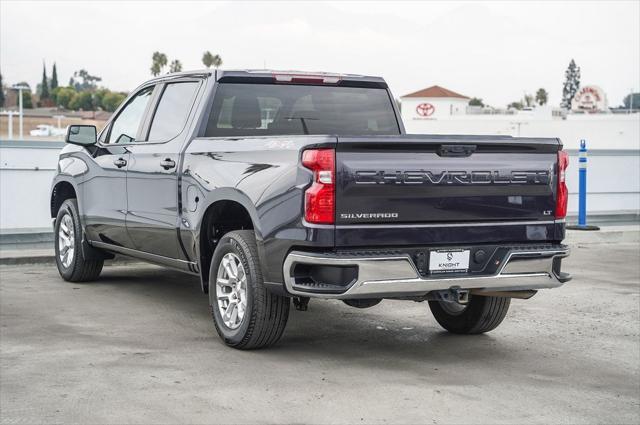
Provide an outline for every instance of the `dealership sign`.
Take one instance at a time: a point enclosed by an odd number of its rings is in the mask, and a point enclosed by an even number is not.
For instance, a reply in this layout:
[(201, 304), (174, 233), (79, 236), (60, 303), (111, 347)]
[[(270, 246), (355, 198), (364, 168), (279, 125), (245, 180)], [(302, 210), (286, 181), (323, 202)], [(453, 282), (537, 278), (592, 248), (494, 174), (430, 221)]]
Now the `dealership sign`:
[(416, 106), (416, 113), (421, 117), (428, 117), (432, 115), (435, 111), (435, 107), (431, 104), (429, 103), (422, 103)]
[(584, 86), (577, 92), (572, 101), (572, 110), (577, 111), (584, 111), (593, 112), (604, 111), (608, 108), (606, 96), (603, 90), (597, 86)]

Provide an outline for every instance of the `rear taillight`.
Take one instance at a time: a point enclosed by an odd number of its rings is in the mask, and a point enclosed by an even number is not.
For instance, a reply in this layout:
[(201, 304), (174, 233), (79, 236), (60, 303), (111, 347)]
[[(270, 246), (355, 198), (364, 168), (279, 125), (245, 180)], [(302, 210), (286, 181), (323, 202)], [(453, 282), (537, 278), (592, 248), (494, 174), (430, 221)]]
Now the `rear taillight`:
[(310, 223), (327, 224), (333, 224), (335, 221), (335, 153), (334, 149), (311, 149), (303, 152), (302, 161), (303, 166), (313, 171), (313, 184), (305, 191), (305, 220)]
[(558, 151), (557, 166), (558, 175), (557, 184), (556, 206), (555, 217), (558, 219), (566, 218), (568, 198), (568, 191), (566, 183), (566, 170), (569, 164), (568, 154), (563, 150)]

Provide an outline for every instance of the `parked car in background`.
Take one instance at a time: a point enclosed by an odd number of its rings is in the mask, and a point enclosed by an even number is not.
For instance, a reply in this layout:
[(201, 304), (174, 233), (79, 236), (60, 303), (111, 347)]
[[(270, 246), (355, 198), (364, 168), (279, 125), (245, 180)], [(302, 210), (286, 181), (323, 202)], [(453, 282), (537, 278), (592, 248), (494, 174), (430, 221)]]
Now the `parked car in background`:
[(66, 129), (56, 127), (51, 125), (45, 124), (40, 124), (36, 126), (36, 129), (30, 131), (30, 136), (40, 137), (63, 136), (66, 134)]
[(54, 220), (56, 260), (60, 275), (69, 282), (97, 280), (106, 259), (123, 254), (199, 276), (203, 292), (208, 293), (215, 329), (227, 345), (244, 349), (268, 346), (279, 340), (287, 322), (291, 300), (297, 309), (306, 310), (310, 298), (338, 299), (356, 308), (372, 307), (384, 299), (427, 302), (437, 321), (448, 331), (461, 334), (490, 332), (504, 320), (512, 298), (530, 299), (539, 289), (558, 287), (572, 278), (560, 268), (570, 249), (563, 244), (568, 193), (564, 178), (569, 159), (556, 138), (514, 138), (509, 136), (407, 135), (388, 87), (382, 78), (340, 74), (218, 70), (169, 74), (144, 83), (122, 104), (98, 136), (95, 126), (70, 126), (52, 187), (49, 209)]

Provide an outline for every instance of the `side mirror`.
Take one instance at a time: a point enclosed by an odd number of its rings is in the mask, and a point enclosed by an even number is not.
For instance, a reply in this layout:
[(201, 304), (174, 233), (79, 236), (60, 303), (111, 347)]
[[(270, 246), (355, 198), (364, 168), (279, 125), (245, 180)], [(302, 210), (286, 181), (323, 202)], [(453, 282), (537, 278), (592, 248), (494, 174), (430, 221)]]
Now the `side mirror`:
[(84, 146), (89, 146), (97, 144), (97, 130), (95, 126), (91, 125), (70, 125), (67, 130), (65, 140), (67, 143), (79, 145)]

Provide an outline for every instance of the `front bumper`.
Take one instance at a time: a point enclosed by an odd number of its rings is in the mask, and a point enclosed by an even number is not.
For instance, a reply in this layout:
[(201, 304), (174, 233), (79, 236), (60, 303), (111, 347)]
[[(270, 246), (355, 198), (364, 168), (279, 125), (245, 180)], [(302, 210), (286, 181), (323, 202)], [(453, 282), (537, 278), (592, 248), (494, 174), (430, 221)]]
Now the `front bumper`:
[[(293, 295), (311, 297), (341, 299), (368, 298), (393, 298), (423, 296), (432, 291), (448, 290), (453, 288), (498, 291), (532, 290), (558, 287), (570, 280), (571, 276), (560, 271), (560, 259), (568, 256), (570, 251), (566, 245), (548, 245), (539, 247), (533, 246), (509, 248), (496, 271), (490, 274), (473, 275), (469, 274), (443, 275), (427, 275), (419, 272), (411, 255), (407, 253), (331, 253), (313, 253), (293, 251), (286, 258), (283, 267), (286, 290)], [(314, 281), (301, 282), (298, 270), (302, 267), (313, 267), (322, 268), (323, 266), (350, 270), (349, 281), (342, 286), (330, 285)]]

